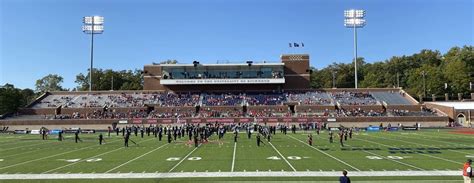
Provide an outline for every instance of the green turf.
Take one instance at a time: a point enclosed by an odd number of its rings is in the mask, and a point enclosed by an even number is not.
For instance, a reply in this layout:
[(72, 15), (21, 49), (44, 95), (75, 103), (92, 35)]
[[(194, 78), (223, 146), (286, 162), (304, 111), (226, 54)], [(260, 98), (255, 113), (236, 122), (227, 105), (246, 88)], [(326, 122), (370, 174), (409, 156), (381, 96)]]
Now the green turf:
[[(131, 136), (138, 145), (131, 143), (129, 148), (123, 147), (122, 135), (106, 137), (107, 144), (98, 146), (97, 134), (81, 134), (83, 142), (74, 143), (72, 136), (68, 134), (65, 141), (59, 143), (54, 135), (48, 140), (40, 140), (40, 135), (12, 135), (0, 134), (0, 174), (81, 173), (127, 173), (208, 172), (246, 172), (317, 171), (332, 171), (339, 172), (346, 169), (350, 172), (363, 171), (451, 170), (460, 170), (467, 156), (474, 156), (474, 136), (450, 133), (449, 130), (424, 130), (418, 131), (383, 132), (361, 132), (354, 134), (353, 138), (345, 142), (345, 146), (341, 147), (337, 137), (333, 143), (328, 143), (328, 135), (326, 131), (318, 135), (313, 132), (314, 143), (312, 147), (307, 145), (307, 132), (285, 135), (278, 133), (272, 138), (271, 142), (264, 140), (264, 144), (257, 148), (254, 134), (250, 140), (243, 132), (239, 136), (238, 142), (234, 145), (233, 134), (226, 134), (225, 139), (219, 140), (213, 135), (209, 141), (196, 148), (185, 137), (169, 144), (165, 140), (160, 141), (152, 136), (143, 138)], [(338, 177), (255, 177), (191, 178), (147, 179), (139, 179), (146, 182), (159, 182), (168, 181), (175, 182), (200, 181), (204, 182), (215, 181), (326, 181), (335, 181)], [(404, 182), (410, 182), (416, 180), (433, 180), (433, 182), (454, 182), (463, 178), (457, 177), (444, 176), (424, 177), (419, 176), (393, 177), (355, 177), (351, 179), (360, 181), (397, 180)], [(0, 180), (0, 182), (81, 182), (90, 180), (52, 180), (36, 181)], [(129, 179), (100, 179), (99, 182), (128, 182)], [(233, 157), (235, 145), (235, 160)]]

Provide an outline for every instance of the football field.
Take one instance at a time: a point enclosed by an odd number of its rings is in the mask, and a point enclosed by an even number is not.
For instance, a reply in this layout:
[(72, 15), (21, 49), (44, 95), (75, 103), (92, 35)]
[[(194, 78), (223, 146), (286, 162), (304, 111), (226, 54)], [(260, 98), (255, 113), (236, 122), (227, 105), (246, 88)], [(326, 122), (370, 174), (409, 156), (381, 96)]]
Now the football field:
[(75, 143), (73, 134), (65, 134), (66, 141), (59, 142), (56, 135), (50, 135), (48, 140), (41, 140), (40, 135), (12, 135), (0, 134), (0, 182), (84, 182), (93, 180), (99, 182), (129, 182), (135, 180), (152, 182), (159, 181), (183, 182), (194, 181), (307, 181), (336, 182), (342, 170), (347, 170), (353, 181), (364, 182), (462, 182), (461, 172), (462, 164), (469, 158), (474, 159), (474, 135), (455, 133), (451, 130), (423, 130), (421, 131), (374, 132), (357, 132), (341, 146), (337, 137), (329, 144), (328, 132), (324, 131), (319, 135), (313, 132), (313, 146), (309, 146), (307, 142), (309, 132), (300, 131), (295, 134), (289, 133), (285, 135), (277, 132), (269, 143), (266, 138), (258, 148), (254, 133), (249, 140), (244, 132), (239, 134), (238, 142), (234, 144), (234, 135), (228, 132), (221, 141), (214, 134), (210, 140), (196, 147), (189, 141), (187, 136), (168, 144), (165, 135), (161, 142), (152, 135), (141, 138), (132, 134), (131, 139), (137, 144), (131, 143), (129, 147), (124, 147), (122, 136), (113, 134), (109, 138), (105, 132), (106, 144), (98, 145), (98, 134), (80, 134), (83, 142)]

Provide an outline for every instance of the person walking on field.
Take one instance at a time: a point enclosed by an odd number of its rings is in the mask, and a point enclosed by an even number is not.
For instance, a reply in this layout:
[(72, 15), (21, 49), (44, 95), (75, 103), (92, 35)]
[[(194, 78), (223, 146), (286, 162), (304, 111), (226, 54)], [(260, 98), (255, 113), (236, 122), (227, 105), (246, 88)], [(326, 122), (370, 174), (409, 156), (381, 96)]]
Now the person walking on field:
[(347, 176), (347, 172), (345, 169), (343, 172), (343, 176), (339, 177), (339, 179), (340, 183), (351, 183), (351, 181), (349, 177)]
[(464, 183), (471, 183), (471, 179), (473, 175), (473, 171), (471, 166), (472, 162), (471, 158), (470, 160), (469, 158), (465, 164), (464, 163), (463, 169), (463, 173)]

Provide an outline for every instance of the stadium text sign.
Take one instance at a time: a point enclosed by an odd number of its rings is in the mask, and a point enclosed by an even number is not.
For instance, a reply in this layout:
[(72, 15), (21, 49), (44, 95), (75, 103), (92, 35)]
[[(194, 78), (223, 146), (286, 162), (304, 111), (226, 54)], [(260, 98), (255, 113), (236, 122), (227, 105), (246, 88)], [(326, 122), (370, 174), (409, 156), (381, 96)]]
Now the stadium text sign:
[(164, 79), (160, 80), (160, 84), (167, 85), (184, 85), (203, 84), (284, 84), (286, 79), (282, 78), (257, 78), (255, 79)]

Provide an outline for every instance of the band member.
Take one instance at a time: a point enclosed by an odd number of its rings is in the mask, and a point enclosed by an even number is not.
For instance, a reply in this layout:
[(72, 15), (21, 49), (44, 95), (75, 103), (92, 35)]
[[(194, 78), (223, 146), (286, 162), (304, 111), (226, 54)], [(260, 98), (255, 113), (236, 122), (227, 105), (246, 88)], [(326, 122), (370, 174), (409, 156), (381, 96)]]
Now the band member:
[(339, 138), (341, 146), (344, 147), (343, 141), (344, 137), (344, 132), (341, 131), (339, 134)]
[(348, 129), (345, 129), (344, 132), (344, 140), (347, 141), (348, 133)]
[(129, 141), (130, 135), (131, 134), (127, 133), (126, 134), (124, 137), (124, 145), (125, 147), (129, 147), (129, 143), (128, 145)]
[(169, 130), (167, 133), (168, 139), (168, 143), (171, 143), (172, 139), (171, 133)]
[(331, 131), (329, 131), (329, 142), (332, 143), (333, 143), (333, 132)]
[(75, 143), (78, 143), (78, 141), (82, 142), (82, 141), (79, 137), (79, 131), (78, 129), (75, 133)]
[(354, 128), (350, 128), (349, 131), (349, 138), (352, 139), (353, 129)]
[(261, 140), (260, 134), (257, 134), (257, 138), (256, 136), (257, 142), (257, 146), (260, 146), (261, 143), (264, 144)]
[(237, 143), (238, 134), (237, 129), (234, 133), (234, 142)]
[(61, 129), (58, 133), (58, 140), (60, 141), (64, 140), (64, 138), (62, 134), (63, 134), (63, 132)]
[(195, 147), (198, 147), (199, 143), (198, 137), (196, 133), (194, 136), (194, 141)]
[(99, 134), (99, 145), (102, 145), (103, 141), (105, 144), (105, 141), (102, 134), (103, 133)]

